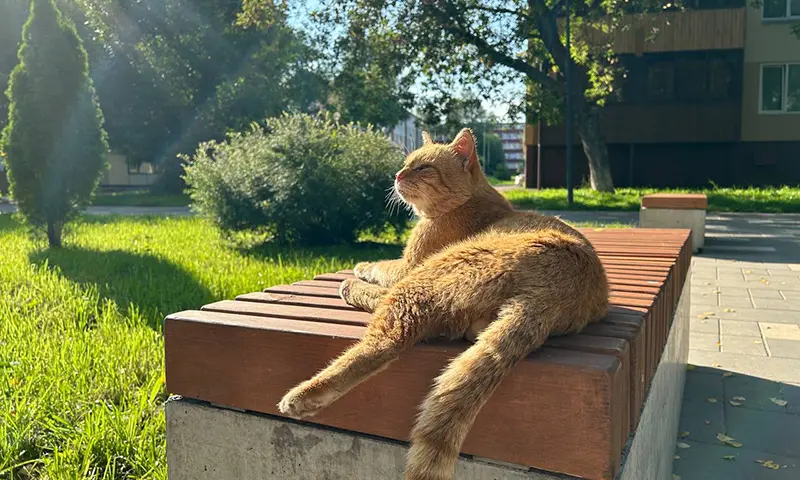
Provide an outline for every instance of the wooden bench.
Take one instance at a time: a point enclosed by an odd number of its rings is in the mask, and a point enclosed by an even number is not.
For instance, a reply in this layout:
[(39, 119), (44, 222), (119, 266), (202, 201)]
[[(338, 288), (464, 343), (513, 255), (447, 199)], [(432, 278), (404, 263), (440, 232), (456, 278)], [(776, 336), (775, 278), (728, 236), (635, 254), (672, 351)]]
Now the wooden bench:
[(687, 228), (692, 230), (693, 253), (699, 252), (704, 247), (705, 218), (707, 206), (707, 196), (703, 194), (693, 194), (683, 193), (675, 194), (661, 193), (642, 196), (639, 222), (639, 226), (645, 228)]
[[(178, 396), (167, 404), (168, 467), (170, 480), (217, 478), (257, 479), (268, 478), (398, 478), (403, 465), (403, 447), (381, 439), (406, 441), (421, 400), (447, 361), (467, 347), (463, 342), (430, 342), (413, 348), (387, 369), (344, 396), (313, 419), (313, 424), (280, 418), (275, 405), (289, 388), (312, 375), (360, 337), (371, 315), (346, 305), (338, 296), (338, 283), (353, 273), (342, 271), (287, 285), (280, 285), (167, 317), (165, 324), (167, 390)], [(607, 317), (578, 335), (554, 338), (515, 368), (480, 413), (464, 445), (462, 452), (473, 457), (461, 459), (458, 478), (549, 478), (528, 468), (592, 479), (635, 478), (669, 478), (682, 392), (684, 367), (688, 350), (688, 284), (691, 250), (688, 230), (588, 229), (583, 231), (596, 247), (610, 277), (612, 306)]]

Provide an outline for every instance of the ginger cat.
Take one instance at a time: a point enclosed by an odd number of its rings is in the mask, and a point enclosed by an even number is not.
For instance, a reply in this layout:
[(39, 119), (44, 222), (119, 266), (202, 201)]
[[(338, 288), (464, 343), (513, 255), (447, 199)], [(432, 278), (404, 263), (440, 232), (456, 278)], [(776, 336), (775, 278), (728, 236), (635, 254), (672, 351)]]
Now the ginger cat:
[(606, 275), (593, 247), (579, 232), (557, 219), (531, 212), (517, 212), (488, 182), (478, 163), (474, 138), (470, 130), (464, 128), (450, 144), (436, 144), (424, 133), (424, 145), (408, 156), (402, 169), (396, 174), (395, 189), (403, 201), (411, 205), (420, 218), (413, 231), (401, 259), (359, 264), (355, 267), (356, 278), (342, 282), (339, 295), (350, 304), (375, 313), (362, 339), (311, 379), (300, 384), (288, 392), (277, 406), (282, 413), (296, 417), (311, 416), (384, 368), (419, 341), (436, 337), (465, 338), (475, 343), (455, 358), (435, 381), (411, 434), (411, 446), (405, 470), (406, 480), (446, 480), (452, 478), (461, 446), (481, 408), (514, 365), (544, 343), (550, 335), (574, 333), (607, 314), (609, 290)]

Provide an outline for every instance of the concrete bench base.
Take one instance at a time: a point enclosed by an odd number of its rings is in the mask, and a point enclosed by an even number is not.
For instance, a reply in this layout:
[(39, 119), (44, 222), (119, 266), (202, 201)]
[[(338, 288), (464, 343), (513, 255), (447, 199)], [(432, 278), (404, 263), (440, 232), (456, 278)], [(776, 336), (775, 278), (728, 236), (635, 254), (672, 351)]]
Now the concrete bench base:
[[(170, 480), (284, 480), (401, 479), (407, 448), (402, 443), (336, 429), (291, 421), (274, 416), (225, 409), (203, 402), (174, 398), (166, 404), (168, 473)], [(687, 276), (662, 357), (653, 379), (636, 432), (629, 440), (621, 467), (620, 480), (670, 480), (683, 390), (686, 362), (688, 354), (690, 276)], [(562, 475), (532, 470), (522, 466), (495, 463), (484, 459), (461, 457), (454, 478), (468, 480), (544, 480), (568, 478)]]
[(699, 252), (704, 246), (705, 223), (706, 209), (680, 209), (658, 208), (650, 208), (642, 207), (640, 211), (639, 224), (640, 228), (686, 228), (692, 230), (692, 241), (693, 253)]

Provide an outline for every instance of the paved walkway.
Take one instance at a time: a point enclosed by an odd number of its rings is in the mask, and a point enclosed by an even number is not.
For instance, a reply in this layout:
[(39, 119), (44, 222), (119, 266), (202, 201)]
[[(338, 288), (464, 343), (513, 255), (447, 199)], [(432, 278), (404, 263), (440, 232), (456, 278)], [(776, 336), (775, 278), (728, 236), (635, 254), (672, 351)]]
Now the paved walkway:
[[(694, 257), (692, 271), (691, 332), (689, 363), (698, 367), (687, 372), (680, 430), (684, 436), (678, 440), (673, 470), (682, 480), (699, 479), (800, 479), (800, 215), (736, 214), (708, 214), (707, 219), (706, 249)], [(718, 433), (734, 438), (726, 444), (718, 439)]]
[[(166, 216), (183, 216), (193, 214), (188, 207), (140, 207), (118, 206), (93, 206), (86, 210), (86, 214), (99, 215), (145, 216), (149, 215)], [(16, 206), (9, 204), (0, 204), (0, 214), (8, 213), (12, 213), (16, 211)]]

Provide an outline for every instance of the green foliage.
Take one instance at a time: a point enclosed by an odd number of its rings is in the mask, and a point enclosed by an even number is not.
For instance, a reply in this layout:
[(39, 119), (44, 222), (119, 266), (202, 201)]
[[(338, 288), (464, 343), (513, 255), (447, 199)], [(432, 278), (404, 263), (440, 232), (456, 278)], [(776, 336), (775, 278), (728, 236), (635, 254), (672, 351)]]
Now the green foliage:
[(87, 56), (73, 25), (61, 15), (52, 0), (34, 0), (28, 20), (23, 30), (23, 42), (19, 52), (19, 64), (12, 72), (7, 94), (10, 101), (9, 121), (3, 132), (2, 143), (10, 186), (10, 191), (23, 217), (35, 228), (46, 228), (50, 246), (60, 246), (63, 227), (70, 218), (88, 204), (106, 163), (107, 145), (102, 116), (88, 72)]
[[(502, 141), (498, 134), (486, 132), (480, 130), (476, 130), (478, 152), (484, 164), (484, 170), (487, 172), (497, 172), (499, 168), (503, 168), (507, 171), (505, 160), (505, 154)], [(501, 180), (506, 180), (510, 179), (510, 171), (507, 178), (496, 177)]]
[[(707, 194), (708, 200), (708, 211), (735, 212), (792, 213), (800, 213), (800, 188), (784, 186), (776, 188), (713, 188), (696, 190), (682, 189), (620, 188), (611, 193), (597, 192), (587, 188), (575, 189), (573, 210), (612, 210), (635, 211), (640, 209), (642, 195), (667, 192), (682, 193), (690, 192)], [(515, 189), (503, 192), (507, 199), (518, 208), (546, 210), (567, 210), (567, 189), (544, 189), (540, 191), (534, 190)]]
[(512, 179), (512, 174), (505, 163), (499, 163), (494, 170), (494, 174), (493, 176), (497, 179), (501, 181), (508, 181)]
[(387, 190), (392, 184), (392, 176), (402, 163), (402, 155), (398, 147), (382, 134), (353, 125), (334, 124), (329, 118), (295, 114), (266, 120), (266, 128), (254, 125), (249, 131), (232, 135), (227, 142), (201, 144), (187, 165), (185, 178), (194, 206), (225, 231), (250, 230), (263, 230), (279, 241), (326, 244), (354, 240), (359, 232), (384, 228), (390, 222), (400, 229), (408, 219), (403, 215), (392, 216), (386, 209), (384, 200)]

